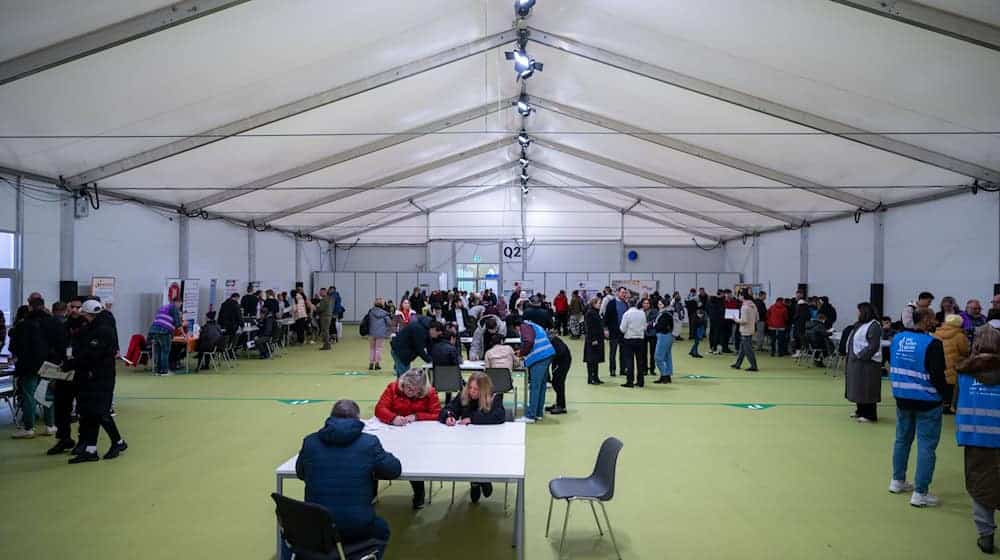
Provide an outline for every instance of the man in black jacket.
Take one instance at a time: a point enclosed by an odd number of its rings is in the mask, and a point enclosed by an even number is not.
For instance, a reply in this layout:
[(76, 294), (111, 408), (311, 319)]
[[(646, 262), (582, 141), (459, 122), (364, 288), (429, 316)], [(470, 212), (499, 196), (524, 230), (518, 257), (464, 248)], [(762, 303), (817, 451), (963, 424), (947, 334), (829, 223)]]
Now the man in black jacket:
[(551, 365), (551, 383), (556, 395), (556, 404), (545, 408), (551, 414), (563, 414), (567, 413), (565, 395), (566, 379), (572, 364), (572, 356), (570, 351), (566, 344), (557, 336), (550, 336), (549, 340), (555, 351), (555, 355), (552, 360)]
[(206, 315), (206, 322), (200, 329), (197, 345), (197, 349), (198, 353), (196, 370), (207, 369), (211, 366), (210, 361), (210, 357), (206, 355), (220, 349), (223, 342), (224, 336), (223, 332), (216, 320), (216, 313), (210, 310)]
[(249, 318), (256, 319), (258, 314), (258, 309), (259, 299), (257, 295), (254, 291), (253, 286), (249, 285), (247, 289), (247, 294), (243, 296), (240, 302), (240, 306), (244, 317)]
[(117, 335), (110, 315), (97, 300), (84, 301), (81, 311), (85, 323), (73, 346), (73, 358), (66, 360), (62, 366), (65, 371), (75, 370), (75, 378), (80, 388), (78, 402), (80, 417), (80, 438), (83, 445), (82, 453), (69, 460), (70, 464), (98, 461), (97, 444), (100, 427), (104, 428), (112, 443), (104, 459), (116, 458), (129, 447), (123, 439), (111, 414), (111, 407), (115, 383), (115, 357), (117, 349)]
[(616, 364), (620, 357), (624, 368), (624, 336), (620, 328), (621, 318), (629, 307), (629, 290), (624, 287), (618, 287), (617, 298), (609, 302), (604, 312), (604, 326), (608, 334), (609, 348), (609, 370), (611, 376), (616, 376)]
[(443, 326), (437, 322), (432, 322), (429, 317), (417, 316), (407, 326), (400, 330), (390, 343), (391, 354), (394, 361), (394, 368), (397, 378), (408, 370), (412, 361), (418, 357), (430, 364), (431, 359), (428, 353), (428, 348), (434, 339), (438, 338), (443, 330)]
[[(16, 359), (15, 369), (22, 405), (22, 428), (14, 433), (12, 437), (16, 439), (30, 439), (36, 435), (34, 428), (37, 405), (35, 393), (41, 379), (37, 374), (44, 362), (54, 360), (58, 364), (65, 352), (65, 338), (59, 321), (50, 315), (45, 308), (44, 300), (39, 295), (28, 299), (29, 312), (26, 318), (14, 326), (11, 332), (11, 350)], [(56, 431), (52, 407), (44, 407), (46, 429), (49, 436)]]
[[(75, 378), (70, 380), (54, 381), (53, 392), (53, 408), (57, 443), (46, 452), (50, 455), (56, 455), (73, 449), (76, 444), (72, 438), (72, 430), (71, 426), (74, 403), (78, 399), (79, 385)], [(77, 336), (84, 325), (84, 321), (80, 312), (82, 305), (82, 298), (74, 296), (67, 303), (68, 312), (63, 326), (64, 330), (63, 334), (65, 345), (62, 349), (58, 360), (51, 363), (61, 364), (66, 357), (66, 347), (72, 347)]]
[(218, 322), (225, 334), (231, 336), (235, 335), (243, 321), (239, 295), (234, 292), (226, 301), (221, 304), (218, 317)]

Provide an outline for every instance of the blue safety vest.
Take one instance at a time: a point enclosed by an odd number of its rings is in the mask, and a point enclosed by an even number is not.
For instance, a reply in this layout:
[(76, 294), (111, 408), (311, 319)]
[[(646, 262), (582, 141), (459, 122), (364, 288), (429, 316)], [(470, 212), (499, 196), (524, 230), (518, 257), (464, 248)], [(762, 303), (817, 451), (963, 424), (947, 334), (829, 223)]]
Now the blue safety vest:
[(960, 374), (958, 381), (958, 406), (955, 418), (956, 428), (956, 437), (958, 445), (995, 448), (1000, 448), (1000, 385), (988, 385), (981, 383), (970, 375)]
[(534, 344), (531, 351), (525, 358), (525, 365), (529, 367), (555, 355), (555, 351), (545, 331), (535, 323), (528, 321), (523, 322), (533, 328), (535, 336)]
[(937, 391), (930, 381), (930, 376), (926, 369), (925, 363), (926, 352), (930, 344), (934, 339), (930, 334), (917, 332), (903, 332), (896, 335), (892, 341), (890, 351), (890, 379), (894, 398), (928, 401), (940, 401), (941, 399)]

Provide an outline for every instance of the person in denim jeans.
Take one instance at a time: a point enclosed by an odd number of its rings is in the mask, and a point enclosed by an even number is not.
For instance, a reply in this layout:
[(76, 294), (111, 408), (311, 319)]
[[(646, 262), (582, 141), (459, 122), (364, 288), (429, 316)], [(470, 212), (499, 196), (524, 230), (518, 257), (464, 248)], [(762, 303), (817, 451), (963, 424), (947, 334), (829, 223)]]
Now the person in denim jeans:
[(172, 338), (175, 330), (181, 326), (182, 322), (181, 311), (182, 299), (178, 296), (169, 304), (163, 306), (159, 309), (149, 330), (149, 338), (151, 339), (155, 361), (155, 373), (161, 375), (169, 374), (169, 367)]
[[(927, 334), (934, 326), (936, 322), (933, 310), (921, 308), (914, 311), (914, 325), (916, 330), (899, 333), (893, 339), (890, 350), (890, 379), (893, 393), (897, 403), (897, 423), (892, 462), (893, 474), (888, 491), (894, 493), (912, 492), (910, 503), (914, 507), (938, 506), (938, 498), (928, 492), (932, 481), (936, 462), (936, 448), (940, 440), (942, 414), (941, 396), (946, 386), (944, 350), (941, 341)], [(914, 437), (917, 441), (917, 458), (914, 484), (907, 482), (906, 475), (910, 452)]]

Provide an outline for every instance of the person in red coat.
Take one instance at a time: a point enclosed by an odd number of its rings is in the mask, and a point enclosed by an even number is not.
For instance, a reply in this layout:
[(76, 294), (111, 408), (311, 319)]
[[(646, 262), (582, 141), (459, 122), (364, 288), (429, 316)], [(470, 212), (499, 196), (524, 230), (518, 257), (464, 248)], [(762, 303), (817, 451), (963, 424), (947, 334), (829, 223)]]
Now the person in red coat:
[(767, 310), (766, 319), (767, 329), (772, 333), (771, 342), (771, 350), (770, 355), (775, 356), (777, 351), (777, 356), (784, 356), (788, 355), (787, 343), (788, 343), (787, 331), (790, 319), (790, 313), (782, 298), (777, 298), (774, 304)]
[(569, 302), (565, 290), (560, 290), (558, 294), (553, 300), (553, 307), (555, 315), (555, 329), (558, 334), (565, 336), (567, 333), (569, 314)]
[[(405, 426), (413, 422), (426, 421), (438, 421), (441, 409), (439, 398), (435, 390), (430, 384), (425, 373), (416, 369), (410, 369), (401, 375), (398, 380), (390, 383), (383, 392), (375, 407), (375, 415), (381, 422), (397, 426)], [(412, 502), (414, 509), (422, 509), (425, 504), (425, 485), (423, 481), (410, 481), (414, 494)]]

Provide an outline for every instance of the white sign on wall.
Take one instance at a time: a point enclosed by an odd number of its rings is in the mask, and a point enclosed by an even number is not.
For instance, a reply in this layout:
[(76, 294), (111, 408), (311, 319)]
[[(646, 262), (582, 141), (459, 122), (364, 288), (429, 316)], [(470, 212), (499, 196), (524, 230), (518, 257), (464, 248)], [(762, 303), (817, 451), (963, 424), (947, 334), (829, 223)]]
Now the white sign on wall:
[(516, 244), (505, 244), (502, 245), (501, 253), (504, 262), (519, 261), (525, 256), (524, 251), (527, 250)]
[(92, 277), (91, 288), (91, 295), (98, 297), (101, 302), (106, 306), (115, 302), (115, 287), (116, 281), (115, 277), (96, 277)]

